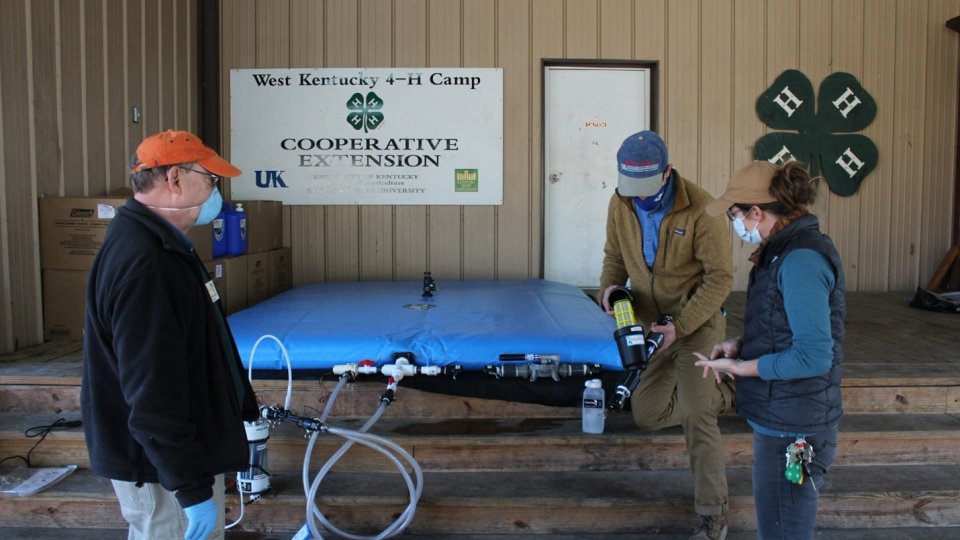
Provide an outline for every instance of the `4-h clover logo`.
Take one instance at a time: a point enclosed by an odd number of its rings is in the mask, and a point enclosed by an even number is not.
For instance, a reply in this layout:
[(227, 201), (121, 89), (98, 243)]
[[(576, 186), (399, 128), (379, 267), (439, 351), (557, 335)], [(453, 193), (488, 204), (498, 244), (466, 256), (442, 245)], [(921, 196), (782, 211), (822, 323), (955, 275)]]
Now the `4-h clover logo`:
[(853, 132), (860, 131), (870, 124), (876, 116), (876, 102), (851, 73), (836, 72), (830, 75), (821, 82), (819, 95), (815, 96), (812, 84), (804, 74), (796, 70), (788, 70), (783, 72), (757, 100), (757, 113), (761, 120), (772, 129), (793, 130), (798, 133), (778, 132), (768, 133), (758, 140), (754, 148), (754, 158), (780, 164), (795, 159), (807, 165), (812, 176), (823, 176), (834, 193), (843, 196), (854, 195), (863, 180), (877, 166), (878, 152), (874, 143), (867, 137)]
[(363, 129), (365, 133), (378, 127), (382, 122), (384, 117), (382, 113), (377, 111), (382, 108), (383, 102), (379, 96), (373, 92), (368, 92), (365, 97), (360, 93), (353, 94), (346, 104), (348, 109), (352, 111), (347, 117), (347, 122), (357, 130)]

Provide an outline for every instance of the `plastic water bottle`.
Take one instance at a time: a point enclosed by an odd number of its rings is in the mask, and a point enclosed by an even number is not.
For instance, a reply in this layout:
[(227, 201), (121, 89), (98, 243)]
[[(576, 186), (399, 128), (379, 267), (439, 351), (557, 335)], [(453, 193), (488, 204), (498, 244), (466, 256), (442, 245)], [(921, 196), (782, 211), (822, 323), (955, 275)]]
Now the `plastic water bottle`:
[(226, 225), (227, 255), (236, 256), (246, 254), (248, 245), (247, 240), (247, 220), (246, 215), (243, 210), (242, 203), (236, 203), (235, 209), (229, 210), (226, 214)]
[(604, 432), (605, 412), (605, 396), (600, 379), (592, 379), (585, 382), (585, 389), (583, 394), (582, 409), (582, 432), (587, 433), (599, 434)]

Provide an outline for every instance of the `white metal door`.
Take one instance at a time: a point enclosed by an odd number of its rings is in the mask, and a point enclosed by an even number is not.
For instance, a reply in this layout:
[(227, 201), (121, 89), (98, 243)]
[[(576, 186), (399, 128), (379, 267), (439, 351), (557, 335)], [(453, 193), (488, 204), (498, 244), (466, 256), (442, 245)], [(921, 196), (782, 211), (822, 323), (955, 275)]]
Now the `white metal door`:
[(623, 140), (630, 134), (650, 128), (651, 68), (613, 66), (607, 67), (545, 66), (545, 101), (544, 226), (544, 278), (583, 287), (598, 287), (602, 262), (608, 202), (617, 185), (616, 153)]

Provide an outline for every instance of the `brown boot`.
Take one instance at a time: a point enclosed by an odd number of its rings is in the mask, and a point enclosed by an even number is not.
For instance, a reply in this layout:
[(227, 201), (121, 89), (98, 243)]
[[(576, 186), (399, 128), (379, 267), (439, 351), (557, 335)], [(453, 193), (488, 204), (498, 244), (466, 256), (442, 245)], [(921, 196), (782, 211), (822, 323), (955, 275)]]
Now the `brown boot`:
[(698, 516), (698, 523), (694, 530), (690, 540), (724, 540), (728, 532), (728, 526), (725, 513), (714, 516), (708, 516), (704, 515)]

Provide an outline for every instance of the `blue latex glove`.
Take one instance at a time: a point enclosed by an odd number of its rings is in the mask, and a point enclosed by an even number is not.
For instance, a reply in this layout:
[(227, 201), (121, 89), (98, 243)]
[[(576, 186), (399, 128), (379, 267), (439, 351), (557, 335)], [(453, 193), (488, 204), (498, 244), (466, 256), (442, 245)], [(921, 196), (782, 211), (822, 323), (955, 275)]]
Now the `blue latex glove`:
[(184, 509), (188, 519), (188, 527), (183, 540), (206, 540), (215, 529), (217, 518), (217, 509), (212, 497), (210, 499)]

